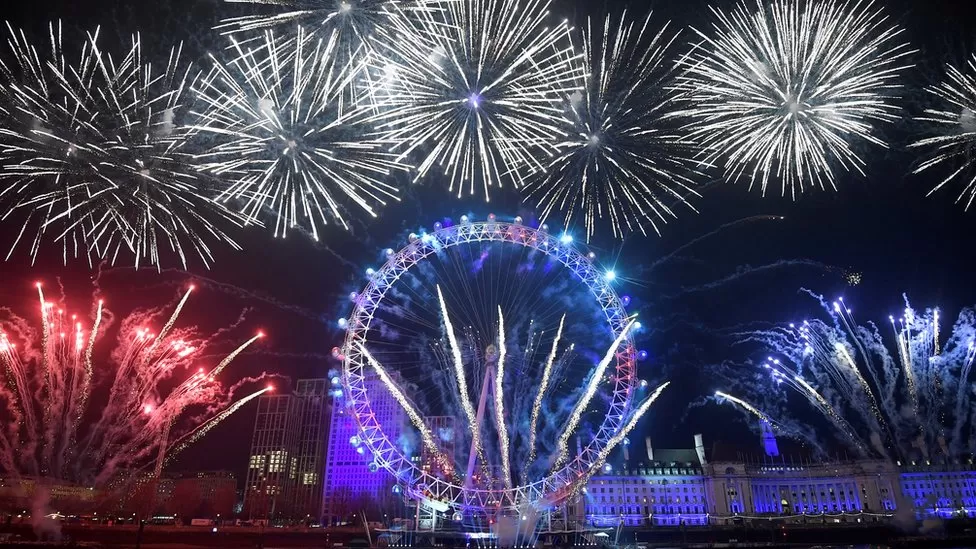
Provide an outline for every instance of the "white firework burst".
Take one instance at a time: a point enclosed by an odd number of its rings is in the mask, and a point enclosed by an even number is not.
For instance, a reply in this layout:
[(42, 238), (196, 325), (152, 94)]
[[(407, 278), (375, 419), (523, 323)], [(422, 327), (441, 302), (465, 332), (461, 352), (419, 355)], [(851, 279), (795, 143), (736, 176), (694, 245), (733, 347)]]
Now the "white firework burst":
[(681, 112), (691, 117), (690, 135), (707, 148), (704, 159), (722, 165), (730, 181), (745, 179), (765, 192), (772, 179), (781, 181), (783, 195), (797, 196), (810, 187), (833, 188), (839, 171), (863, 172), (864, 160), (855, 149), (861, 142), (885, 147), (885, 142), (877, 134), (876, 124), (895, 120), (898, 110), (893, 97), (899, 88), (898, 74), (908, 66), (906, 57), (912, 53), (902, 36), (903, 30), (893, 24), (871, 0), (743, 0), (729, 11), (712, 8), (715, 20), (710, 33), (696, 31), (703, 40), (685, 60), (681, 88), (686, 94), (688, 107)]
[(931, 190), (930, 195), (951, 183), (959, 182), (962, 186), (957, 202), (963, 202), (967, 211), (976, 197), (976, 154), (976, 80), (976, 53), (962, 70), (950, 64), (946, 66), (946, 77), (944, 81), (925, 90), (938, 104), (933, 108), (927, 109), (918, 120), (932, 124), (937, 135), (916, 141), (911, 147), (930, 149), (931, 154), (914, 170), (916, 174), (936, 167), (949, 169), (948, 175)]
[(650, 29), (651, 14), (637, 25), (624, 14), (615, 21), (609, 14), (600, 26), (589, 21), (582, 35), (583, 55), (587, 75), (584, 90), (571, 96), (564, 122), (568, 135), (555, 146), (558, 152), (551, 159), (544, 173), (530, 181), (526, 187), (527, 195), (538, 204), (543, 221), (553, 215), (562, 215), (567, 227), (579, 219), (585, 226), (588, 239), (594, 234), (599, 223), (606, 222), (616, 238), (637, 230), (646, 235), (649, 230), (659, 233), (659, 226), (674, 216), (673, 204), (687, 203), (686, 197), (694, 195), (694, 147), (678, 135), (678, 127), (670, 113), (676, 96), (672, 89), (674, 70), (668, 56), (677, 34), (669, 34), (666, 24), (657, 34)]
[(334, 221), (348, 229), (348, 204), (356, 211), (376, 217), (375, 207), (397, 198), (396, 188), (390, 181), (391, 172), (408, 168), (370, 136), (370, 126), (364, 119), (364, 109), (345, 103), (343, 92), (361, 71), (362, 64), (337, 64), (334, 54), (338, 43), (299, 31), (295, 37), (282, 39), (267, 31), (258, 47), (251, 48), (232, 40), (235, 58), (227, 64), (214, 60), (212, 70), (194, 88), (203, 107), (194, 130), (212, 139), (209, 148), (197, 156), (204, 170), (230, 181), (216, 200), (235, 203), (250, 223), (273, 217), (274, 235), (284, 237), (289, 229), (302, 228), (318, 241), (320, 228)]
[[(370, 54), (378, 47), (377, 42), (382, 28), (390, 26), (392, 17), (402, 17), (429, 16), (442, 8), (442, 4), (452, 0), (223, 0), (228, 3), (257, 7), (258, 13), (224, 19), (216, 28), (226, 35), (254, 36), (256, 31), (272, 30), (282, 35), (292, 33), (300, 26), (310, 33), (319, 34), (327, 40), (334, 40), (336, 44), (333, 54), (340, 64), (360, 60), (361, 56)], [(351, 99), (361, 98), (365, 87), (362, 82), (350, 82), (346, 95)]]
[(133, 255), (136, 268), (145, 263), (161, 266), (167, 253), (175, 254), (185, 268), (192, 253), (209, 265), (212, 260), (211, 243), (236, 244), (221, 227), (239, 225), (242, 220), (210, 200), (214, 182), (196, 170), (186, 148), (188, 136), (181, 123), (186, 111), (184, 93), (190, 68), (181, 62), (181, 47), (174, 48), (162, 70), (143, 60), (140, 35), (133, 36), (129, 50), (118, 60), (99, 48), (97, 31), (86, 36), (77, 51), (64, 50), (60, 22), (49, 26), (50, 51), (37, 50), (24, 33), (8, 25), (10, 60), (0, 60), (0, 205), (3, 209), (0, 219), (20, 225), (9, 252), (26, 240), (35, 259), (50, 239), (60, 246), (63, 260), (83, 257), (90, 261)]
[(456, 0), (440, 11), (420, 17), (394, 17), (392, 27), (383, 30), (390, 44), (402, 44), (373, 62), (382, 76), (373, 85), (372, 96), (380, 109), (374, 118), (385, 140), (393, 144), (404, 159), (413, 154), (419, 155), (417, 180), (429, 174), (436, 165), (449, 180), (449, 188), (459, 196), (480, 186), (487, 201), (490, 189), (509, 181), (520, 188), (528, 172), (542, 170), (562, 132), (562, 101), (581, 86), (581, 68), (568, 40), (569, 28), (566, 21), (547, 27), (550, 0)]
[[(412, 0), (408, 1), (380, 0), (224, 0), (228, 3), (270, 7), (257, 14), (227, 18), (217, 28), (228, 34), (258, 30), (277, 29), (293, 30), (300, 26), (313, 31), (324, 31), (338, 34), (338, 42), (347, 48), (347, 53), (358, 50), (360, 45), (368, 47), (372, 43), (376, 29), (386, 24), (390, 16), (397, 12), (432, 12), (439, 9), (440, 5), (451, 0)], [(397, 4), (397, 10), (390, 10), (392, 4)]]

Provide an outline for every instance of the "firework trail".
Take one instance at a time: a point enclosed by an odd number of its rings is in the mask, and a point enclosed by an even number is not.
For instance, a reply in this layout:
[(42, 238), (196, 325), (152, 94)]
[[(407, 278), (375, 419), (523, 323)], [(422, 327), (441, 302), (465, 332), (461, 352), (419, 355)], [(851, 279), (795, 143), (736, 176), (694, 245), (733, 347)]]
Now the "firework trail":
[[(834, 409), (833, 405), (811, 385), (796, 372), (784, 365), (777, 359), (770, 359), (763, 367), (770, 371), (774, 381), (778, 384), (786, 384), (803, 396), (829, 420), (837, 430), (845, 435), (850, 443), (854, 445), (860, 453), (866, 455), (868, 451), (854, 431), (850, 423)], [(878, 415), (879, 424), (883, 425), (883, 419)], [(867, 410), (859, 410), (863, 413)], [(869, 399), (873, 401), (873, 396)]]
[[(754, 331), (745, 335), (744, 340), (761, 344), (771, 355), (764, 365), (775, 387), (783, 387), (804, 399), (843, 435), (843, 440), (863, 455), (875, 455), (891, 459), (911, 459), (939, 454), (948, 456), (972, 451), (971, 436), (976, 430), (971, 408), (970, 379), (976, 339), (976, 315), (971, 308), (961, 312), (947, 340), (940, 341), (939, 314), (936, 309), (918, 312), (907, 303), (902, 318), (891, 318), (893, 348), (875, 324), (859, 325), (843, 300), (829, 303), (818, 297), (829, 321), (812, 320), (778, 329)], [(771, 402), (781, 397), (760, 383), (751, 390)]]
[(193, 255), (210, 267), (215, 243), (240, 249), (223, 228), (240, 226), (243, 219), (212, 201), (216, 181), (198, 171), (187, 149), (188, 133), (184, 128), (190, 67), (181, 60), (181, 46), (171, 50), (167, 63), (161, 68), (143, 60), (141, 35), (132, 36), (129, 49), (118, 59), (99, 47), (99, 31), (88, 34), (76, 51), (63, 47), (61, 23), (49, 25), (49, 52), (30, 44), (25, 33), (8, 26), (11, 59), (0, 60), (0, 91), (5, 99), (0, 106), (0, 166), (2, 222), (19, 224), (7, 258), (23, 243), (35, 260), (50, 240), (61, 248), (62, 261), (83, 257), (91, 264), (98, 258), (114, 262), (131, 255), (137, 268), (144, 263), (161, 267), (170, 253), (184, 269)]
[[(461, 352), (440, 286), (438, 284), (437, 289), (438, 298), (445, 331), (451, 350), (451, 356), (454, 367), (454, 372), (457, 383), (457, 390), (468, 425), (471, 432), (473, 448), (478, 459), (485, 463), (483, 447), (481, 443), (480, 428), (477, 421), (476, 413), (469, 396), (464, 364)], [(468, 474), (468, 479), (472, 475)]]
[(618, 350), (626, 339), (627, 335), (636, 323), (636, 318), (632, 318), (609, 349), (604, 357), (597, 366), (585, 388), (584, 392), (576, 404), (565, 427), (558, 438), (554, 468), (559, 466), (567, 460), (569, 439), (575, 431), (584, 412), (603, 381), (606, 370), (612, 360), (617, 356)]
[(207, 435), (210, 431), (228, 417), (257, 397), (274, 390), (272, 385), (260, 390), (238, 400), (222, 411), (176, 441), (166, 453), (165, 462), (168, 463), (184, 450)]
[(739, 398), (717, 390), (715, 393), (716, 398), (724, 399), (737, 405), (759, 418), (760, 420), (772, 423), (772, 421), (769, 417), (754, 406)]
[(608, 14), (602, 25), (588, 21), (582, 35), (583, 59), (586, 73), (583, 91), (572, 94), (564, 119), (565, 137), (556, 144), (556, 153), (549, 161), (544, 173), (530, 180), (525, 191), (540, 209), (540, 223), (557, 213), (561, 215), (567, 228), (577, 219), (582, 220), (588, 241), (596, 231), (598, 223), (606, 223), (616, 238), (637, 231), (645, 235), (651, 231), (660, 234), (660, 225), (676, 215), (671, 204), (681, 203), (692, 208), (685, 197), (697, 195), (692, 175), (696, 175), (693, 157), (696, 149), (677, 134), (678, 126), (670, 115), (675, 101), (673, 64), (668, 58), (676, 36), (665, 26), (656, 33), (651, 30), (651, 14), (642, 23), (629, 21), (626, 12), (616, 20)]
[[(150, 289), (160, 287), (185, 286), (187, 279), (191, 280), (195, 286), (218, 291), (246, 301), (256, 301), (310, 320), (322, 322), (322, 314), (306, 308), (284, 302), (270, 295), (250, 290), (231, 284), (222, 282), (197, 274), (188, 274), (186, 270), (171, 268), (159, 270), (159, 274), (173, 274), (182, 280), (167, 281), (144, 287)], [(100, 265), (93, 284), (98, 285), (103, 275), (132, 272), (130, 267), (108, 268)]]
[(615, 448), (625, 441), (629, 434), (663, 392), (670, 384), (670, 382), (665, 382), (654, 390), (654, 392), (642, 403), (637, 408), (628, 421), (609, 441), (600, 453), (595, 461), (595, 465), (590, 471), (590, 475), (597, 470), (606, 460)]
[(249, 224), (268, 220), (276, 237), (285, 237), (289, 230), (303, 229), (318, 242), (321, 228), (334, 221), (348, 230), (347, 207), (375, 218), (375, 207), (397, 199), (396, 188), (386, 180), (394, 172), (408, 168), (371, 136), (370, 125), (364, 121), (365, 109), (344, 104), (340, 95), (362, 71), (364, 62), (351, 60), (342, 65), (335, 57), (336, 41), (317, 39), (300, 29), (295, 37), (282, 39), (267, 31), (256, 46), (232, 40), (233, 60), (226, 65), (212, 57), (212, 70), (192, 87), (203, 107), (192, 130), (211, 139), (209, 149), (195, 156), (204, 171), (231, 182), (216, 198), (217, 203), (234, 203)]
[(838, 272), (837, 268), (817, 261), (806, 259), (793, 259), (789, 260), (781, 260), (771, 263), (754, 267), (750, 265), (739, 266), (735, 272), (724, 277), (697, 286), (683, 287), (679, 293), (659, 296), (662, 298), (673, 299), (686, 294), (706, 292), (715, 290), (749, 277), (767, 273), (786, 268), (807, 268), (831, 272)]
[(687, 242), (670, 253), (654, 261), (650, 266), (641, 269), (641, 273), (648, 273), (676, 258), (682, 252), (693, 247), (699, 243), (728, 229), (747, 224), (760, 221), (781, 221), (787, 218), (775, 215), (758, 215), (740, 219), (726, 223), (711, 231), (695, 238)]
[(454, 464), (444, 456), (436, 442), (432, 433), (423, 418), (382, 366), (361, 344), (359, 349), (393, 396), (407, 414), (415, 428), (421, 433), (421, 439), (426, 449), (434, 455), (450, 476), (454, 474)]
[[(0, 323), (0, 365), (6, 376), (0, 387), (0, 398), (4, 403), (4, 412), (14, 421), (6, 424), (0, 447), (0, 466), (5, 474), (41, 476), (92, 486), (101, 486), (123, 470), (136, 469), (166, 454), (165, 434), (173, 430), (178, 437), (198, 426), (196, 420), (183, 413), (198, 406), (217, 411), (232, 405), (229, 392), (211, 375), (201, 368), (169, 391), (170, 379), (195, 363), (213, 339), (198, 336), (195, 329), (174, 327), (185, 301), (187, 293), (158, 334), (145, 327), (158, 319), (161, 311), (136, 312), (122, 320), (116, 344), (106, 364), (92, 359), (94, 345), (102, 336), (103, 318), (113, 318), (99, 301), (91, 328), (44, 297), (38, 286), (41, 332), (31, 329), (29, 322), (10, 313)], [(109, 380), (108, 395), (97, 415), (88, 421), (86, 411), (92, 404), (92, 379), (96, 374)], [(234, 351), (233, 356), (253, 342), (253, 338)]]
[(451, 192), (473, 194), (479, 185), (487, 201), (490, 197), (490, 189), (510, 180), (516, 188), (522, 186), (528, 173), (543, 171), (547, 158), (556, 152), (553, 146), (563, 131), (559, 103), (581, 85), (581, 73), (568, 40), (569, 29), (565, 21), (548, 27), (550, 0), (459, 0), (447, 2), (442, 9), (392, 19), (390, 26), (379, 29), (380, 41), (396, 46), (373, 60), (375, 70), (384, 75), (373, 83), (370, 94), (378, 108), (372, 119), (385, 139), (400, 152), (400, 159), (419, 155), (417, 181), (436, 169), (447, 177)]
[(565, 321), (565, 313), (561, 318), (555, 339), (554, 339), (551, 350), (547, 358), (545, 363), (541, 380), (536, 396), (534, 400), (531, 414), (529, 434), (529, 456), (526, 462), (530, 463), (535, 460), (536, 452), (536, 443), (537, 429), (539, 418), (542, 408), (543, 400), (551, 378), (553, 365), (557, 353), (559, 342), (561, 338)]
[(976, 53), (962, 69), (946, 64), (946, 79), (937, 85), (927, 87), (926, 92), (938, 105), (927, 110), (917, 120), (931, 124), (936, 135), (916, 141), (909, 147), (928, 149), (931, 155), (914, 170), (916, 174), (935, 168), (944, 168), (949, 171), (948, 175), (930, 191), (929, 196), (947, 185), (959, 183), (962, 187), (956, 202), (963, 202), (967, 211), (976, 197), (976, 173), (973, 169), (974, 163), (974, 147), (976, 143)]
[(713, 7), (714, 22), (710, 34), (695, 30), (702, 42), (682, 62), (684, 69), (677, 85), (688, 105), (678, 113), (689, 118), (690, 137), (706, 148), (702, 161), (722, 166), (728, 180), (746, 180), (765, 194), (770, 183), (780, 179), (783, 195), (798, 196), (810, 187), (834, 188), (838, 171), (863, 171), (864, 162), (854, 148), (862, 143), (885, 146), (874, 126), (898, 118), (892, 95), (899, 89), (898, 75), (909, 66), (906, 57), (913, 53), (902, 39), (903, 30), (893, 25), (872, 0), (773, 0), (769, 2), (742, 0), (728, 12)]
[(499, 440), (503, 480), (507, 489), (512, 489), (512, 480), (510, 460), (510, 445), (506, 419), (505, 415), (504, 392), (506, 350), (504, 317), (500, 305), (499, 308), (498, 333), (499, 341), (498, 354), (494, 384), (494, 407)]

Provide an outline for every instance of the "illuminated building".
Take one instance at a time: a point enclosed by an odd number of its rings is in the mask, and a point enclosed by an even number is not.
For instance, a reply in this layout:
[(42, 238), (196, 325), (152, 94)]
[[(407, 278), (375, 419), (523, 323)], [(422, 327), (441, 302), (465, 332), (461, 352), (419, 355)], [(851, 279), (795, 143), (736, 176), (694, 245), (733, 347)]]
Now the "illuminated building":
[(897, 472), (888, 462), (877, 460), (850, 461), (821, 463), (788, 463), (781, 460), (752, 463), (741, 461), (717, 461), (708, 467), (711, 492), (709, 510), (714, 522), (726, 522), (736, 517), (760, 516), (797, 517), (812, 515), (863, 515), (871, 520), (892, 514), (896, 507)]
[[(333, 382), (332, 399), (332, 410), (324, 475), (324, 491), (323, 504), (325, 524), (334, 524), (344, 521), (352, 513), (363, 509), (366, 502), (382, 505), (398, 496), (394, 492), (395, 482), (391, 475), (374, 462), (372, 457), (359, 437), (359, 429), (351, 411), (347, 408), (338, 378)], [(377, 376), (368, 376), (364, 381), (372, 410), (387, 437), (398, 441), (402, 451), (409, 453), (413, 451), (413, 440), (399, 435), (405, 416), (402, 408)]]
[(753, 460), (740, 455), (732, 458), (714, 455), (706, 459), (702, 440), (696, 435), (696, 448), (685, 450), (655, 450), (647, 440), (647, 458), (637, 463), (626, 459), (615, 465), (609, 464), (589, 481), (583, 496), (584, 508), (576, 519), (590, 526), (700, 526), (774, 520), (794, 523), (819, 522), (873, 522), (890, 520), (901, 501), (903, 505), (913, 505), (919, 519), (936, 514), (943, 517), (965, 515), (976, 516), (976, 473), (971, 465), (919, 465), (901, 466), (882, 460), (855, 460), (819, 463), (809, 461), (793, 462), (781, 456), (770, 432), (764, 432), (762, 437), (763, 457)]
[(585, 495), (584, 517), (587, 524), (598, 527), (615, 526), (652, 526), (704, 525), (708, 523), (706, 507), (707, 481), (704, 470), (694, 449), (686, 450), (654, 450), (652, 461), (643, 462), (617, 470), (609, 465), (589, 481)]
[(281, 521), (320, 521), (322, 506), (322, 480), (321, 475), (328, 424), (328, 379), (298, 380), (295, 392), (291, 394), (264, 395), (259, 398), (245, 485), (243, 512), (248, 518)]
[(933, 517), (948, 518), (961, 516), (976, 517), (976, 471), (971, 458), (961, 463), (935, 464), (928, 462), (898, 464), (903, 495), (906, 502), (913, 505), (918, 519)]

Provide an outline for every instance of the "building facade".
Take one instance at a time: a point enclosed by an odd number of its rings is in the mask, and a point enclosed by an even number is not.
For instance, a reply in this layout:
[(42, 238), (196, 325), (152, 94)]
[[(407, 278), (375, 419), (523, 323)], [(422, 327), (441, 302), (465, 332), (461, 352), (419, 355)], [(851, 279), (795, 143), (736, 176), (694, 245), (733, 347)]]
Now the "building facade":
[(205, 518), (210, 519), (229, 518), (233, 515), (237, 497), (237, 480), (231, 471), (205, 471), (186, 474), (175, 480), (168, 506), (168, 514), (190, 519), (195, 518)]
[(297, 420), (296, 438), (293, 453), (295, 470), (293, 511), (299, 518), (304, 517), (307, 521), (319, 523), (323, 515), (323, 472), (325, 467), (326, 447), (330, 417), (330, 403), (328, 395), (330, 383), (328, 379), (307, 379), (297, 381), (295, 395), (301, 404), (296, 410)]
[(976, 469), (971, 458), (960, 462), (944, 464), (935, 464), (928, 462), (897, 464), (900, 476), (902, 494), (905, 504), (910, 505), (915, 509), (917, 517), (922, 518), (938, 517), (943, 519), (959, 516), (976, 517)]
[(592, 477), (583, 493), (583, 518), (586, 524), (598, 527), (617, 526), (659, 526), (708, 525), (707, 506), (708, 479), (695, 451), (691, 450), (658, 450), (652, 454), (655, 459), (637, 463), (632, 466), (626, 462), (618, 469), (608, 465), (603, 468), (599, 474)]
[(893, 464), (879, 460), (850, 461), (827, 463), (792, 463), (771, 461), (754, 463), (722, 461), (709, 464), (706, 468), (709, 479), (709, 510), (714, 522), (726, 522), (733, 518), (752, 517), (800, 517), (812, 515), (839, 515), (856, 514), (874, 518), (890, 516), (896, 510), (899, 475)]
[(792, 523), (825, 522), (877, 522), (891, 520), (899, 510), (906, 510), (917, 519), (965, 517), (976, 518), (976, 469), (971, 460), (953, 463), (894, 463), (883, 460), (851, 460), (832, 462), (792, 462), (782, 457), (767, 432), (762, 440), (766, 456), (753, 460), (743, 458), (708, 461), (701, 450), (653, 450), (648, 440), (648, 456), (641, 461), (625, 459), (614, 465), (608, 465), (590, 479), (574, 508), (576, 519), (583, 524), (596, 527), (637, 526), (702, 526), (773, 520)]
[(322, 475), (329, 421), (328, 379), (298, 380), (295, 392), (291, 394), (265, 395), (259, 398), (244, 493), (243, 514), (251, 520), (298, 521), (320, 522), (322, 512)]
[[(399, 496), (394, 493), (394, 478), (374, 462), (360, 437), (358, 425), (345, 401), (337, 377), (334, 381), (335, 388), (332, 393), (332, 411), (324, 473), (324, 494), (323, 498), (324, 524), (336, 524), (345, 521), (351, 513), (361, 511), (367, 502), (378, 506)], [(370, 406), (388, 439), (407, 445), (413, 441), (400, 440), (401, 427), (405, 419), (403, 409), (393, 397), (379, 378), (374, 375), (365, 378), (365, 385), (370, 401)]]

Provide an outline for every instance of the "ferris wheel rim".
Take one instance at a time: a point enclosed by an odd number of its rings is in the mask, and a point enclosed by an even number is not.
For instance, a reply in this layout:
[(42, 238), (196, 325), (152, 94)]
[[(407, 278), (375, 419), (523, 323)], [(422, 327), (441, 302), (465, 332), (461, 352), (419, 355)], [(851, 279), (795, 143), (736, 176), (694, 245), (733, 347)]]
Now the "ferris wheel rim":
[(438, 251), (473, 242), (500, 242), (534, 249), (556, 260), (569, 269), (597, 300), (614, 338), (618, 337), (630, 319), (620, 298), (602, 272), (595, 266), (592, 254), (585, 254), (569, 239), (552, 235), (548, 231), (523, 225), (517, 220), (510, 222), (490, 218), (485, 221), (462, 223), (445, 227), (435, 227), (434, 232), (421, 235), (411, 234), (407, 245), (398, 251), (388, 254), (388, 260), (381, 268), (371, 273), (369, 283), (355, 298), (355, 307), (346, 322), (346, 334), (341, 352), (343, 368), (341, 379), (347, 405), (358, 427), (359, 439), (370, 452), (378, 466), (393, 474), (397, 483), (412, 491), (423, 492), (429, 500), (447, 503), (453, 508), (515, 509), (528, 502), (553, 504), (571, 494), (599, 465), (597, 456), (623, 424), (636, 386), (634, 342), (631, 333), (627, 334), (616, 355), (614, 395), (597, 432), (581, 452), (557, 470), (531, 483), (515, 487), (490, 489), (469, 487), (441, 479), (424, 471), (403, 454), (387, 437), (372, 411), (365, 385), (367, 364), (357, 346), (367, 344), (370, 325), (387, 292), (406, 272)]

